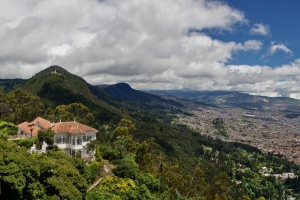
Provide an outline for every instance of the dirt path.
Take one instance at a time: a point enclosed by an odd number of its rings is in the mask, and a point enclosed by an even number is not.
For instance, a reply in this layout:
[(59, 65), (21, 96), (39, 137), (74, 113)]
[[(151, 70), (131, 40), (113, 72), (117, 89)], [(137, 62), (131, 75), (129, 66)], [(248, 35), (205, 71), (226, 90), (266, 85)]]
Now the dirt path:
[(88, 192), (101, 183), (102, 179), (106, 176), (114, 176), (113, 171), (112, 173), (113, 165), (108, 163), (104, 163), (103, 167), (104, 171), (102, 174), (104, 175), (102, 176), (95, 181), (91, 187), (90, 185), (90, 188), (86, 191)]

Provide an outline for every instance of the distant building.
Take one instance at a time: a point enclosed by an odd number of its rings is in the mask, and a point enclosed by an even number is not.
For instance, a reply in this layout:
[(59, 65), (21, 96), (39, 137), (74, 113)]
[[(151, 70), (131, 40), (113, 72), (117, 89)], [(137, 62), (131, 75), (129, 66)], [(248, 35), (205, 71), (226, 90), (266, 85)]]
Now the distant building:
[(54, 74), (58, 74), (58, 71), (57, 73), (56, 69), (53, 71), (49, 73)]
[(284, 179), (289, 179), (287, 178), (293, 179), (297, 177), (294, 173), (283, 173), (281, 178)]
[(71, 155), (73, 152), (81, 155), (82, 158), (90, 157), (93, 153), (88, 151), (87, 147), (87, 143), (91, 140), (96, 140), (96, 136), (97, 130), (93, 128), (77, 122), (75, 120), (71, 122), (63, 122), (53, 123), (45, 119), (39, 117), (31, 122), (24, 122), (18, 125), (18, 134), (29, 138), (37, 136), (39, 130), (43, 130), (51, 128), (54, 133), (54, 144), (65, 151), (66, 154)]
[(266, 172), (268, 172), (268, 168), (264, 166), (264, 167), (261, 168), (261, 172), (264, 174)]

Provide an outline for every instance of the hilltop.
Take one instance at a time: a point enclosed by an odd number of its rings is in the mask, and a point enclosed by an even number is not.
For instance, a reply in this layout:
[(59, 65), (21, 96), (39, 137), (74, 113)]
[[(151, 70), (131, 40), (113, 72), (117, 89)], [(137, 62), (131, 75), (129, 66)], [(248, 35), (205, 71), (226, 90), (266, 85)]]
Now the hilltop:
[[(21, 89), (25, 89), (35, 94), (37, 94), (41, 97), (49, 100), (56, 104), (65, 103), (72, 103), (71, 96), (74, 95), (80, 96), (89, 100), (96, 103), (96, 99), (109, 102), (111, 99), (111, 97), (96, 87), (89, 84), (82, 78), (70, 73), (66, 70), (61, 67), (57, 66), (52, 66), (36, 74), (31, 78), (26, 81), (25, 83), (20, 86)], [(61, 98), (62, 99), (58, 99), (52, 96), (55, 93), (59, 93)]]
[[(114, 105), (115, 99), (97, 87), (89, 84), (82, 78), (70, 73), (62, 67), (58, 66), (51, 66), (45, 69), (36, 74), (31, 78), (20, 84), (17, 88), (28, 91), (39, 96), (42, 100), (46, 107), (54, 108), (59, 105), (67, 105), (73, 103), (79, 102), (87, 106), (99, 120), (101, 119), (110, 120), (110, 118), (121, 119), (121, 113)], [(101, 111), (101, 115), (99, 114)]]

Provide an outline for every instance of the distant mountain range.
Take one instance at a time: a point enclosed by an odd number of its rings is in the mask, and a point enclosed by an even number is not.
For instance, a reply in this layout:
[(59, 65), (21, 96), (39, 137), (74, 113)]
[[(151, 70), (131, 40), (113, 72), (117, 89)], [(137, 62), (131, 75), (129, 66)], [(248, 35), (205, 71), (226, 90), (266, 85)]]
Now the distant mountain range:
[(169, 96), (174, 96), (179, 98), (195, 100), (195, 101), (207, 104), (223, 107), (238, 107), (246, 109), (259, 109), (264, 110), (262, 109), (275, 110), (288, 110), (294, 112), (300, 112), (300, 100), (290, 98), (286, 97), (272, 97), (260, 96), (252, 95), (244, 93), (232, 91), (209, 91), (177, 90), (153, 90), (148, 92), (153, 94)]
[(149, 115), (164, 118), (166, 114), (165, 111), (181, 112), (183, 111), (174, 107), (182, 107), (182, 105), (176, 101), (165, 99), (159, 96), (132, 89), (128, 84), (124, 83), (99, 87), (88, 84), (84, 79), (69, 72), (59, 66), (52, 66), (36, 74), (31, 78), (27, 80), (19, 79), (4, 79), (0, 80), (0, 89), (6, 92), (18, 88), (27, 90), (39, 96), (47, 107), (55, 108), (57, 105), (68, 104), (76, 102), (82, 103), (90, 109), (99, 120), (108, 120), (112, 118), (117, 120), (121, 119), (122, 115), (126, 115), (123, 108), (133, 111), (137, 111)]
[(10, 90), (17, 88), (25, 89), (41, 97), (48, 106), (53, 107), (62, 104), (67, 104), (79, 101), (87, 105), (91, 110), (101, 107), (115, 113), (120, 113), (116, 107), (124, 107), (130, 110), (137, 110), (149, 113), (151, 108), (155, 108), (172, 112), (183, 112), (184, 106), (174, 99), (174, 97), (214, 106), (237, 107), (248, 109), (274, 109), (289, 110), (293, 112), (300, 112), (300, 100), (283, 97), (272, 98), (272, 97), (257, 96), (239, 92), (229, 91), (204, 91), (170, 90), (161, 90), (141, 91), (133, 89), (126, 83), (120, 83), (112, 85), (100, 85), (94, 86), (89, 84), (82, 78), (71, 73), (59, 66), (52, 66), (36, 74), (31, 78), (27, 80), (21, 79), (0, 79), (0, 90), (7, 92)]

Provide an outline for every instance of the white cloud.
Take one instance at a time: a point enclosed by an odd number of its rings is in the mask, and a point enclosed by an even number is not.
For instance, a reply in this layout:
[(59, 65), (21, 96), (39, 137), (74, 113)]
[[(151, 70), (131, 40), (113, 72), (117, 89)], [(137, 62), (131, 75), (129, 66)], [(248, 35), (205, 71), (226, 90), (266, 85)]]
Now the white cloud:
[(63, 56), (67, 54), (67, 51), (72, 47), (68, 44), (63, 44), (59, 46), (52, 46), (48, 49), (48, 53), (50, 54), (59, 56)]
[(292, 52), (286, 45), (282, 44), (275, 44), (273, 41), (269, 49), (269, 54), (271, 54), (271, 55), (275, 53), (279, 50), (284, 51), (284, 52), (289, 54), (292, 55), (294, 54)]
[[(14, 0), (3, 0), (0, 4), (0, 41), (2, 47), (0, 51), (0, 63), (2, 67), (15, 63), (13, 68), (19, 68), (26, 65), (35, 66), (37, 72), (49, 66), (42, 66), (41, 63), (50, 63), (57, 64), (88, 79), (92, 75), (98, 74), (100, 76), (109, 75), (122, 77), (126, 80), (128, 76), (134, 77), (146, 75), (152, 77), (171, 71), (179, 76), (189, 76), (176, 71), (187, 66), (191, 66), (195, 63), (203, 63), (202, 66), (206, 65), (215, 66), (214, 69), (220, 71), (218, 65), (231, 59), (233, 52), (241, 50), (252, 50), (239, 43), (231, 42), (224, 43), (202, 34), (196, 33), (190, 37), (186, 34), (189, 29), (201, 30), (210, 29), (231, 30), (236, 23), (243, 23), (247, 22), (242, 12), (238, 11), (219, 1), (193, 0), (167, 0), (162, 2), (158, 0), (124, 0), (102, 1), (93, 0), (83, 3), (79, 0), (63, 1), (51, 1), (43, 0), (37, 1), (25, 0), (20, 3)], [(202, 67), (194, 67), (197, 71), (195, 76), (210, 76), (216, 72), (208, 71)], [(15, 69), (16, 75), (27, 79), (32, 74), (26, 73), (19, 73)], [(3, 73), (1, 77), (8, 78), (8, 73)]]
[(252, 50), (257, 51), (261, 49), (261, 46), (264, 44), (260, 41), (256, 40), (248, 40), (250, 41), (246, 41), (244, 44), (245, 50)]
[[(285, 90), (295, 97), (300, 91), (293, 84), (300, 85), (299, 61), (272, 69), (268, 66), (228, 65), (234, 54), (240, 51), (257, 51), (262, 48), (263, 42), (256, 40), (248, 40), (240, 42), (230, 41), (225, 42), (206, 35), (203, 30), (210, 30), (232, 31), (240, 23), (247, 23), (247, 19), (241, 11), (234, 9), (219, 1), (203, 0), (116, 0), (104, 1), (90, 0), (83, 3), (79, 0), (62, 1), (34, 0), (25, 0), (21, 2), (14, 0), (1, 0), (0, 5), (0, 78), (29, 78), (36, 73), (53, 64), (59, 65), (71, 72), (83, 77), (91, 84), (110, 84), (120, 82), (127, 82), (137, 89), (178, 89), (185, 88), (209, 90), (217, 89), (224, 90), (236, 90), (248, 92), (282, 94)], [(289, 54), (293, 53), (285, 45), (272, 43), (269, 54), (274, 54), (277, 50), (282, 50)]]
[(262, 23), (256, 23), (258, 24), (254, 24), (254, 25), (250, 30), (250, 34), (257, 35), (264, 35), (266, 36), (270, 34), (270, 29), (269, 25), (266, 25)]

